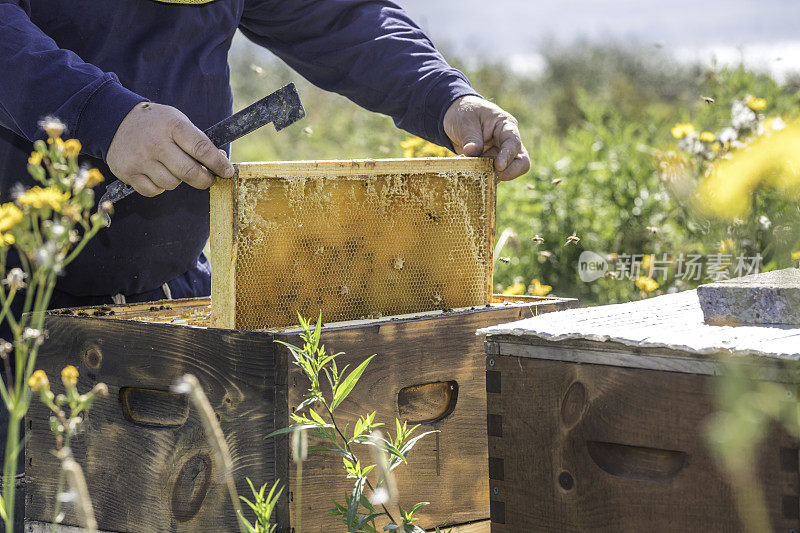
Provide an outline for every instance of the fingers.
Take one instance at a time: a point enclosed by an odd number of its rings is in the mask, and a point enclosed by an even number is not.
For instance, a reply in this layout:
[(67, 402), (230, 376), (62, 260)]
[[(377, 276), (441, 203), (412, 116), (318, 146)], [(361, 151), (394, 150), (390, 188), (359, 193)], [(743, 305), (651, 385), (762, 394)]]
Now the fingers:
[(182, 181), (177, 177), (159, 161), (151, 161), (145, 168), (144, 174), (158, 187), (163, 190), (174, 190)]
[(521, 151), (503, 171), (498, 172), (498, 179), (502, 181), (512, 180), (526, 173), (530, 168), (530, 158), (526, 149), (523, 146)]
[(164, 189), (155, 185), (151, 179), (147, 176), (142, 174), (137, 174), (131, 176), (126, 179), (126, 183), (130, 185), (140, 194), (148, 197), (152, 197), (164, 192)]
[(214, 176), (208, 169), (204, 167), (182, 150), (175, 146), (173, 150), (167, 151), (160, 156), (160, 160), (164, 167), (173, 176), (179, 180), (185, 182), (195, 188), (200, 189), (205, 189), (211, 186), (214, 181)]
[(510, 117), (503, 120), (499, 121), (493, 134), (494, 144), (500, 147), (499, 153), (495, 159), (495, 167), (498, 172), (504, 171), (523, 149), (518, 129), (514, 120)]
[(234, 174), (233, 166), (227, 158), (223, 156), (219, 149), (213, 145), (206, 135), (187, 120), (176, 121), (172, 133), (172, 137), (176, 144), (185, 152), (207, 168), (208, 170), (217, 175), (226, 178), (232, 178)]
[(481, 156), (484, 151), (484, 141), (480, 123), (476, 120), (470, 124), (467, 124), (464, 130), (461, 148), (459, 152), (458, 146), (454, 146), (458, 153), (471, 157)]

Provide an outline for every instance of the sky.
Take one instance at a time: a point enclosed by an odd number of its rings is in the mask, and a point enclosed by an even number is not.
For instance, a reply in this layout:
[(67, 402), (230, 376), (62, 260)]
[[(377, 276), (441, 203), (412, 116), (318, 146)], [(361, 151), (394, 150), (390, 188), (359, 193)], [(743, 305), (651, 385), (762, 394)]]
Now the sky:
[(789, 70), (800, 70), (800, 0), (434, 0), (396, 0), (421, 25), (436, 44), (463, 57), (486, 56), (503, 59), (523, 70), (538, 68), (537, 51), (548, 42), (565, 44), (584, 39), (595, 41), (608, 40), (642, 46), (658, 44), (681, 60), (710, 62), (714, 55), (720, 62), (738, 62), (741, 57), (748, 64), (782, 74)]

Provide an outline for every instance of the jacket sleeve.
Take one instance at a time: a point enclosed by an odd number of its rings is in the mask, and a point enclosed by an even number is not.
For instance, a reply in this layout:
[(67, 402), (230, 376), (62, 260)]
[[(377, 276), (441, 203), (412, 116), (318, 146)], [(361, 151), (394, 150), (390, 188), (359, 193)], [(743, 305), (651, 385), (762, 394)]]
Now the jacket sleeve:
[(43, 133), (37, 122), (48, 114), (58, 118), (67, 126), (67, 135), (80, 139), (85, 153), (105, 160), (109, 145), (120, 123), (134, 106), (146, 99), (124, 88), (115, 74), (106, 72), (81, 60), (75, 53), (61, 48), (32, 22), (24, 9), (14, 0), (0, 0), (0, 95), (0, 125), (31, 141), (42, 137)]
[(246, 0), (239, 29), (251, 40), (269, 49), (311, 82), (324, 89), (342, 94), (366, 109), (390, 115), (397, 126), (443, 146), (452, 147), (443, 127), (444, 113), (453, 101), (461, 96), (477, 94), (463, 74), (449, 65), (422, 31), (399, 6), (387, 0)]

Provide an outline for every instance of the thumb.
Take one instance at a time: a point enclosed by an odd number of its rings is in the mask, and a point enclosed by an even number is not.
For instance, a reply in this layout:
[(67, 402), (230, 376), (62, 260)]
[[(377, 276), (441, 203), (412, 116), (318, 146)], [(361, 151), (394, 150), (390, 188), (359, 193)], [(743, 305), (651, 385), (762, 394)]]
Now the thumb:
[(476, 157), (482, 155), (484, 150), (484, 146), (482, 130), (479, 123), (477, 121), (473, 122), (471, 122), (465, 125), (462, 137), (462, 153), (467, 156), (472, 157)]

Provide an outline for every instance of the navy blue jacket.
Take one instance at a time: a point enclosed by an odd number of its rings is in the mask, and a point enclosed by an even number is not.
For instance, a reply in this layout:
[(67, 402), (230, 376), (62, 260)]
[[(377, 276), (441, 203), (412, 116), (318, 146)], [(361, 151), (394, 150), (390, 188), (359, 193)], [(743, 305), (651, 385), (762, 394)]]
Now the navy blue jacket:
[[(45, 114), (59, 117), (68, 127), (68, 136), (80, 139), (89, 164), (99, 167), (110, 180), (111, 174), (103, 162), (117, 126), (137, 103), (147, 100), (174, 106), (186, 114), (202, 130), (232, 113), (227, 55), (237, 27), (250, 39), (272, 51), (310, 81), (324, 89), (341, 93), (365, 108), (392, 116), (399, 127), (439, 144), (450, 145), (441, 125), (445, 110), (457, 97), (475, 93), (462, 73), (450, 67), (415, 23), (394, 3), (384, 0), (220, 0), (194, 5), (142, 0), (0, 0), (0, 197), (5, 202), (14, 183), (32, 184), (25, 171), (31, 141), (44, 136), (37, 123)], [(135, 294), (149, 291), (195, 267), (209, 233), (209, 193), (183, 184), (152, 199), (134, 195), (117, 204), (113, 226), (100, 232), (58, 282), (58, 289), (73, 295)]]

